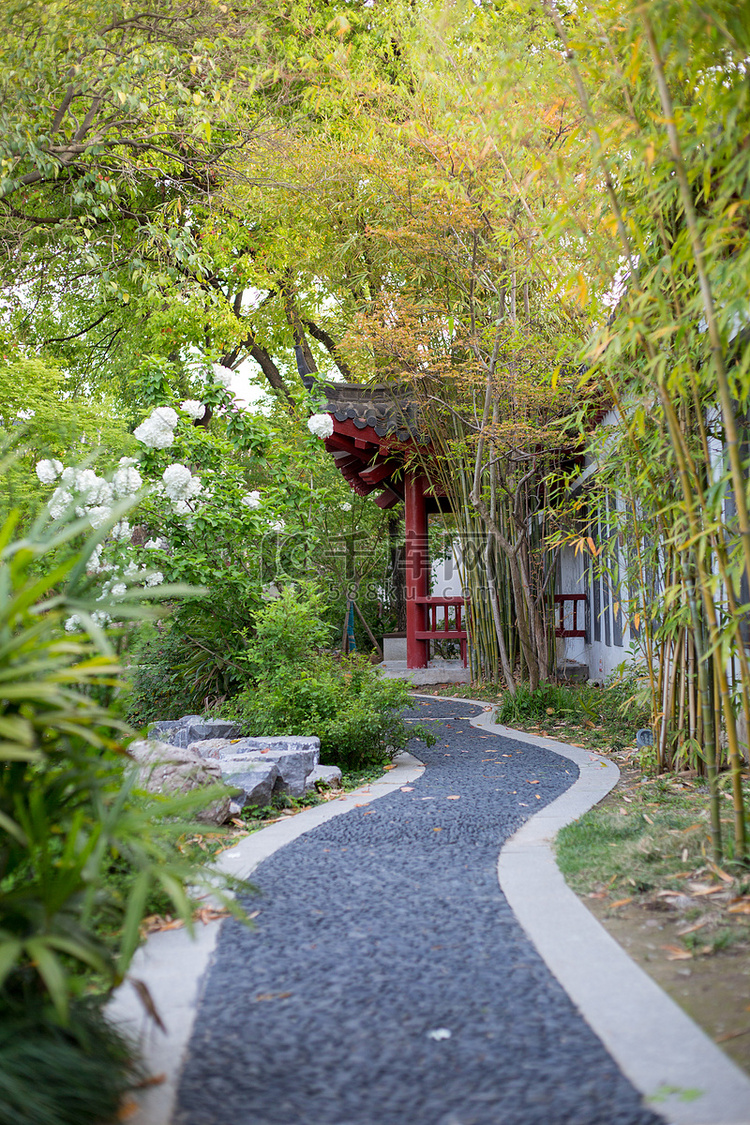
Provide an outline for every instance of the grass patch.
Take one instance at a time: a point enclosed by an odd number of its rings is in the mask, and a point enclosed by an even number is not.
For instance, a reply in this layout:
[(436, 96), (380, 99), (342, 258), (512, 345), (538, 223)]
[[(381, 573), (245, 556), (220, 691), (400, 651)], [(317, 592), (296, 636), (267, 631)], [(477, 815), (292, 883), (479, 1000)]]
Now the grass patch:
[[(671, 917), (683, 924), (678, 936), (685, 953), (706, 956), (747, 942), (750, 937), (750, 877), (745, 869), (733, 868), (730, 861), (721, 869), (710, 861), (707, 787), (702, 782), (679, 778), (630, 779), (626, 777), (606, 800), (559, 833), (556, 842), (557, 862), (570, 887), (583, 897), (594, 900), (613, 913), (626, 904)], [(727, 846), (731, 843), (732, 821), (730, 815), (722, 822)]]

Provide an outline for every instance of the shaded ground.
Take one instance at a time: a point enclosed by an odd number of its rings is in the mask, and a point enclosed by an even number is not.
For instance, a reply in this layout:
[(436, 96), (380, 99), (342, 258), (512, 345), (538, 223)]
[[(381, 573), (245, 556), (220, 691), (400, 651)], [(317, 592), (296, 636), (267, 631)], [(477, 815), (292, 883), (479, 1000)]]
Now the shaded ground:
[(253, 877), (263, 893), (254, 932), (227, 921), (205, 989), (180, 1086), (176, 1122), (187, 1125), (424, 1125), (656, 1125), (660, 1119), (646, 1108), (545, 967), (516, 922), (496, 883), (496, 858), (502, 842), (529, 815), (553, 799), (575, 779), (575, 766), (551, 753), (471, 729), (466, 705), (432, 703), (417, 706), (418, 718), (440, 717), (440, 740), (432, 749), (414, 748), (429, 767), (421, 779), (400, 792), (319, 827), (267, 860)]

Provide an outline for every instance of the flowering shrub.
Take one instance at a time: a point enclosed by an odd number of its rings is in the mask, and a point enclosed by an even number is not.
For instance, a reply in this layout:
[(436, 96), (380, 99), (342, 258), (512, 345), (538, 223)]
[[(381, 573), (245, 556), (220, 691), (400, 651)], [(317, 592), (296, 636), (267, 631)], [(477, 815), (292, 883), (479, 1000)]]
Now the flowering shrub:
[(174, 432), (179, 420), (176, 411), (169, 407), (158, 407), (153, 410), (150, 416), (135, 429), (134, 436), (147, 447), (154, 449), (163, 449), (172, 445), (174, 441)]
[(308, 428), (312, 434), (323, 439), (330, 437), (334, 431), (333, 421), (329, 415), (324, 413), (317, 413), (310, 417), (307, 424)]

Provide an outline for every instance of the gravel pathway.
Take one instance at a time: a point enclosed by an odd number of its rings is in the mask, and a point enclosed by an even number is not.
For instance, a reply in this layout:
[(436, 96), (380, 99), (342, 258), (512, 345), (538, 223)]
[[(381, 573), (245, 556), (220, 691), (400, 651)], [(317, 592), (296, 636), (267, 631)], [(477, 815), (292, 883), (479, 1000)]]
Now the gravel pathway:
[(178, 1092), (175, 1122), (181, 1125), (656, 1125), (663, 1120), (648, 1110), (546, 968), (514, 918), (497, 884), (496, 863), (501, 844), (526, 818), (564, 791), (576, 776), (576, 766), (553, 753), (475, 730), (467, 719), (481, 710), (464, 704), (433, 702), (415, 706), (415, 716), (434, 719), (439, 740), (429, 751), (419, 742), (413, 750), (429, 767), (414, 786), (320, 826), (265, 861), (254, 878), (263, 893), (250, 904), (259, 913), (254, 931), (227, 920), (205, 987)]

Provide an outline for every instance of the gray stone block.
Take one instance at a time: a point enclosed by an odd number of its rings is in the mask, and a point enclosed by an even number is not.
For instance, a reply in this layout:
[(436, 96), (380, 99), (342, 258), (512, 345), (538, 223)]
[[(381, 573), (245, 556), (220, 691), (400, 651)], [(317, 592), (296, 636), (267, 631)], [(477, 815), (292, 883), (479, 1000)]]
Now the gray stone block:
[(279, 774), (276, 764), (270, 761), (258, 761), (244, 756), (240, 758), (226, 759), (220, 764), (224, 783), (233, 788), (241, 789), (239, 796), (233, 798), (233, 802), (240, 802), (240, 810), (246, 805), (261, 807), (270, 804), (273, 790)]
[(232, 721), (219, 719), (213, 720), (200, 720), (194, 720), (187, 724), (187, 731), (189, 738), (189, 742), (218, 739), (234, 739), (240, 737), (240, 727)]
[(166, 720), (150, 724), (148, 730), (148, 738), (157, 738), (184, 749), (194, 742), (218, 738), (230, 739), (238, 737), (240, 733), (239, 727), (233, 721), (217, 719), (207, 720), (199, 715), (186, 715), (177, 720)]
[[(199, 788), (222, 782), (221, 768), (218, 762), (204, 759), (188, 750), (160, 740), (136, 740), (128, 745), (128, 752), (140, 767), (137, 782), (140, 787), (157, 794), (171, 794), (186, 793)], [(228, 795), (213, 802), (205, 809), (196, 814), (196, 819), (207, 823), (222, 824), (229, 814), (230, 799)]]
[(318, 788), (318, 784), (331, 788), (340, 788), (342, 785), (342, 771), (335, 766), (317, 765), (306, 778), (306, 791)]
[(193, 742), (188, 745), (187, 749), (198, 754), (203, 758), (218, 760), (222, 755), (222, 751), (225, 751), (224, 757), (231, 754), (232, 744), (229, 739), (223, 738), (210, 738)]
[(233, 740), (225, 746), (219, 748), (219, 756), (223, 767), (225, 759), (242, 757), (260, 761), (272, 761), (277, 764), (279, 775), (276, 784), (277, 791), (285, 793), (297, 799), (305, 794), (305, 779), (319, 763), (320, 741), (316, 736), (277, 736), (269, 738), (256, 737)]

